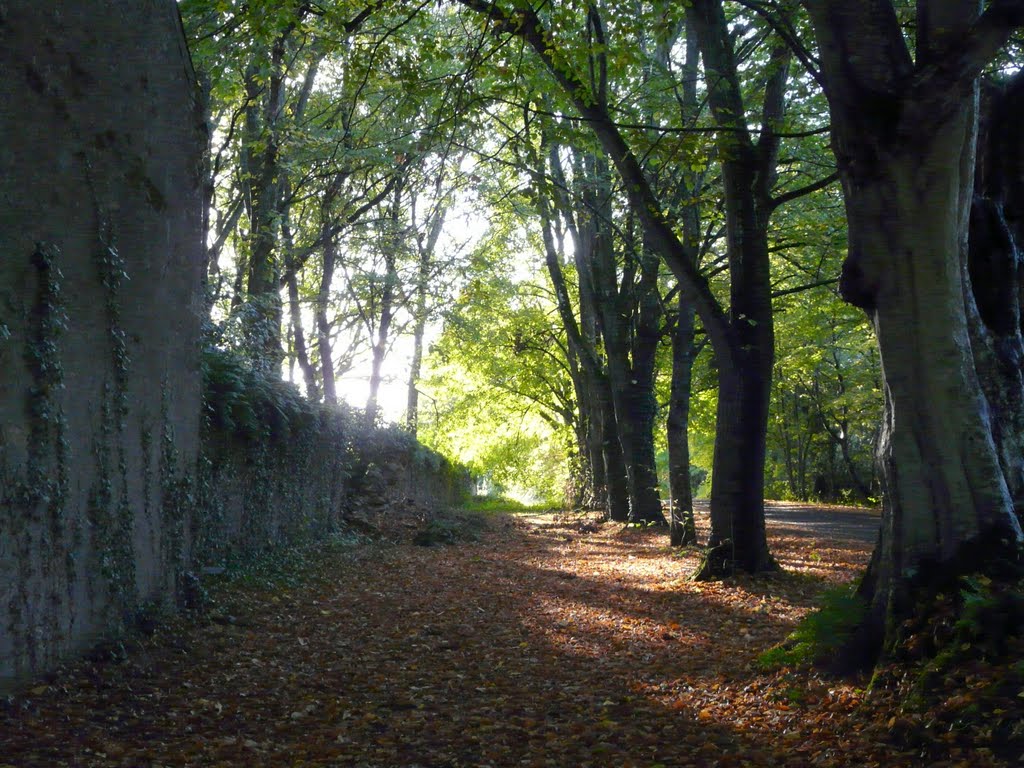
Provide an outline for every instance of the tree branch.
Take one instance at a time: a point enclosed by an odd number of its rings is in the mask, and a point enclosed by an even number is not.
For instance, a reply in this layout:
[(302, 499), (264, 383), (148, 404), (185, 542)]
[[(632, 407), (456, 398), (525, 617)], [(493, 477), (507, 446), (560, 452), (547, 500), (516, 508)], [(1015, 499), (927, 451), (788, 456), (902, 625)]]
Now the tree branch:
[(837, 171), (825, 177), (803, 187), (791, 190), (771, 199), (770, 203), (770, 207), (773, 211), (783, 205), (796, 199), (813, 193), (829, 186), (839, 179), (839, 172)]

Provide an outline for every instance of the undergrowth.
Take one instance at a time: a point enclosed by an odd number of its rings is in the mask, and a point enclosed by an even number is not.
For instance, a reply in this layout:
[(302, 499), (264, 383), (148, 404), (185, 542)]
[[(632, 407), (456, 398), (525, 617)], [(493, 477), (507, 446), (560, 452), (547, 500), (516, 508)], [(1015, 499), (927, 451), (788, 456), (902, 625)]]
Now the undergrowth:
[(222, 573), (213, 575), (214, 583), (226, 583), (250, 586), (266, 589), (291, 588), (299, 586), (318, 573), (318, 567), (327, 556), (346, 551), (369, 541), (367, 535), (344, 528), (326, 537), (308, 540), (287, 546), (276, 547), (254, 556), (248, 555), (229, 558)]
[(483, 516), (474, 512), (468, 513), (460, 513), (452, 512), (427, 521), (417, 532), (413, 538), (412, 543), (419, 546), (429, 546), (453, 544), (477, 541), (488, 527), (487, 519)]
[(783, 643), (764, 652), (758, 660), (762, 667), (769, 670), (789, 666), (824, 665), (834, 658), (865, 615), (866, 607), (862, 599), (855, 595), (851, 586), (831, 588), (823, 594), (821, 607), (804, 618), (790, 636)]

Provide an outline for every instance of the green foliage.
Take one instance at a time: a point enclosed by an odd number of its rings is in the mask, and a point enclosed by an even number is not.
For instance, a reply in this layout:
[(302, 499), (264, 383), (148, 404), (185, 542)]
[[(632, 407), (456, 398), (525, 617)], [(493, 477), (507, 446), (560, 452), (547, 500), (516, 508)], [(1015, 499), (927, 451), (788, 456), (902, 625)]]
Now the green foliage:
[(235, 352), (214, 347), (205, 349), (202, 354), (203, 391), (205, 412), (214, 427), (250, 440), (265, 437), (284, 440), (293, 431), (313, 419), (312, 405), (293, 385), (256, 369), (249, 360)]
[(993, 578), (982, 573), (972, 573), (958, 579), (956, 590), (927, 596), (915, 612), (915, 619), (903, 626), (903, 639), (895, 651), (902, 657), (914, 662), (923, 662), (919, 684), (926, 687), (950, 670), (969, 661), (1001, 661), (1015, 640), (1024, 636), (1024, 581), (1008, 581)]
[(257, 553), (235, 553), (226, 560), (223, 572), (213, 577), (212, 584), (222, 583), (243, 585), (268, 590), (298, 587), (314, 576), (325, 558), (349, 551), (354, 547), (369, 542), (365, 535), (343, 528), (326, 536), (295, 541), (287, 545), (272, 547)]
[(567, 479), (567, 447), (572, 441), (571, 425), (574, 409), (572, 389), (564, 361), (564, 340), (555, 315), (552, 297), (520, 267), (517, 277), (512, 257), (523, 244), (521, 234), (499, 223), (474, 254), (473, 276), (447, 314), (445, 329), (427, 361), (423, 385), (433, 406), (421, 416), (420, 433), (425, 443), (482, 476), (498, 489), (536, 498), (547, 504), (560, 505)]
[(961, 591), (963, 609), (954, 627), (956, 633), (955, 640), (962, 649), (964, 645), (970, 645), (984, 656), (996, 658), (1005, 650), (1007, 639), (1018, 634), (1024, 625), (1024, 584), (997, 586), (991, 579), (981, 574), (964, 578), (964, 587)]
[(758, 661), (764, 668), (773, 669), (788, 666), (800, 666), (810, 664), (824, 664), (833, 659), (865, 616), (867, 605), (848, 586), (830, 589), (823, 595), (821, 606), (805, 617), (785, 642), (761, 654)]
[(526, 504), (520, 501), (499, 495), (486, 495), (482, 496), (473, 496), (461, 507), (468, 511), (479, 513), (546, 511), (550, 510), (552, 506), (545, 504)]

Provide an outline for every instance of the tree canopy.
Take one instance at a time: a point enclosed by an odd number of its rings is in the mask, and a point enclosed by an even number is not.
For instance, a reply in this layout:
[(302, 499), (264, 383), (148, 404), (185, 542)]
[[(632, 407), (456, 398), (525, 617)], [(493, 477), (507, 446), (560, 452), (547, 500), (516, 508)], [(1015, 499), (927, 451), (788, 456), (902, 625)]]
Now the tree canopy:
[(1005, 129), (1020, 108), (1020, 2), (871, 2), (591, 2), (249, 2), (185, 0), (180, 4), (202, 85), (210, 138), (206, 204), (211, 343), (242, 349), (258, 365), (292, 379), (313, 399), (337, 403), (344, 382), (363, 379), (366, 420), (393, 419), (506, 491), (556, 504), (599, 506), (612, 519), (643, 525), (671, 524), (673, 543), (693, 543), (693, 495), (711, 498), (711, 532), (702, 577), (774, 569), (765, 535), (763, 499), (769, 497), (884, 504), (883, 535), (861, 594), (872, 606), (868, 648), (888, 645), (927, 564), (965, 564), (968, 550), (994, 537), (1008, 553), (1018, 546), (1023, 485), (1024, 395), (1016, 249), (1022, 235), (1020, 142)]

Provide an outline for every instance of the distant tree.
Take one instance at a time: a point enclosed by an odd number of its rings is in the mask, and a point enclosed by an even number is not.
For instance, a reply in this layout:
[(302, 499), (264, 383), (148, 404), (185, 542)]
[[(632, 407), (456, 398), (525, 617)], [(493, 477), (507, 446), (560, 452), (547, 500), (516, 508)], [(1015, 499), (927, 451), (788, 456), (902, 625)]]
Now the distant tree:
[(542, 16), (532, 8), (477, 0), (461, 1), (483, 16), (496, 34), (520, 36), (534, 51), (591, 131), (621, 178), (631, 209), (643, 228), (647, 247), (659, 255), (677, 276), (715, 350), (720, 390), (712, 487), (712, 553), (698, 575), (708, 578), (737, 570), (756, 572), (776, 567), (768, 552), (763, 510), (765, 443), (774, 343), (773, 339), (767, 227), (771, 214), (780, 205), (828, 182), (827, 178), (775, 195), (780, 124), (783, 120), (789, 55), (779, 40), (773, 44), (766, 66), (757, 69), (764, 95), (756, 119), (760, 126), (756, 139), (748, 120), (746, 95), (740, 87), (736, 42), (720, 0), (697, 0), (687, 7), (687, 16), (700, 48), (705, 70), (708, 101), (720, 129), (716, 135), (723, 175), (730, 279), (728, 306), (723, 306), (665, 214), (665, 208), (627, 136), (613, 117), (601, 74), (603, 53), (608, 46), (597, 5), (588, 6), (585, 24), (591, 35), (561, 45)]

